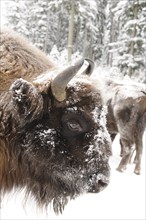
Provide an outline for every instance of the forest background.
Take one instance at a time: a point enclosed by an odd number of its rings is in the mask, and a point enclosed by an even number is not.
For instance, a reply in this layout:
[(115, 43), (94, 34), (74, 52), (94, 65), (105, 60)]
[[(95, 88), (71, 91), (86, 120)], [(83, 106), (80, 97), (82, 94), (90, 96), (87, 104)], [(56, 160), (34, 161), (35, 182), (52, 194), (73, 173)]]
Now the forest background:
[(62, 64), (80, 56), (88, 57), (94, 60), (97, 67), (107, 68), (109, 75), (116, 76), (122, 79), (126, 76), (141, 82), (146, 83), (146, 0), (42, 0), (5, 0), (5, 6), (6, 10), (4, 11), (6, 19), (5, 25), (9, 26), (18, 32), (26, 36), (34, 44), (49, 55), (53, 57), (54, 60)]

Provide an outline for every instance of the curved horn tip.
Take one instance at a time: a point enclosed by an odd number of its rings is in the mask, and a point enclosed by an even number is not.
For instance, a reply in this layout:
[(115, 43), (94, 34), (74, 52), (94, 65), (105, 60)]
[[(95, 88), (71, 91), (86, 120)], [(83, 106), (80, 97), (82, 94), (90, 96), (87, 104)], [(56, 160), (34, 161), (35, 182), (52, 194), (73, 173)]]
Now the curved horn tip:
[(85, 60), (94, 66), (95, 64), (95, 63), (92, 59), (85, 57)]
[(88, 67), (87, 68), (82, 74), (85, 74), (89, 76), (91, 75), (94, 69), (95, 65), (94, 61), (89, 58), (85, 58), (85, 59), (88, 63)]
[(78, 66), (79, 67), (83, 65), (85, 58), (83, 58), (79, 59), (79, 60), (75, 62), (73, 66)]

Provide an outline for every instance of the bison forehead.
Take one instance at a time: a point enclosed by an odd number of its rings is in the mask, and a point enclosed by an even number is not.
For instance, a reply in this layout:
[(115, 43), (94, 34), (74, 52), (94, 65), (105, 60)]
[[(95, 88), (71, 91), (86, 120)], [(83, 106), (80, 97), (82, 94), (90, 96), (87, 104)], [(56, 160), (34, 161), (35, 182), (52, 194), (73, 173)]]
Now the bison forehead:
[(66, 95), (67, 93), (66, 102), (66, 106), (68, 107), (74, 105), (79, 105), (87, 109), (89, 109), (89, 111), (93, 111), (91, 110), (96, 106), (102, 105), (103, 103), (103, 101), (100, 93), (98, 89), (96, 88), (91, 80), (82, 78), (81, 80), (72, 80), (68, 85), (66, 89)]

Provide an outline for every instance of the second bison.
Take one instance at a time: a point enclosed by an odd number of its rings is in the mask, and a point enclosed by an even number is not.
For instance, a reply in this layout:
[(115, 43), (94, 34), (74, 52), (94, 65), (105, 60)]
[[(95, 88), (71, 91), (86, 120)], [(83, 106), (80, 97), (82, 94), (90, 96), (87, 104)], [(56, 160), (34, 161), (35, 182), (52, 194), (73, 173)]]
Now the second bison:
[(134, 149), (136, 150), (135, 163), (135, 167), (134, 172), (139, 175), (141, 171), (141, 160), (143, 148), (143, 137), (146, 125), (146, 84), (138, 83), (131, 81), (130, 82), (113, 80), (106, 78), (100, 80), (100, 84), (102, 84), (101, 92), (103, 93), (104, 101), (107, 106), (108, 110), (107, 117), (107, 128), (111, 136), (112, 141), (118, 132), (120, 136), (121, 150), (121, 155), (122, 159), (117, 169), (118, 171), (123, 172), (126, 168), (128, 163), (129, 163)]

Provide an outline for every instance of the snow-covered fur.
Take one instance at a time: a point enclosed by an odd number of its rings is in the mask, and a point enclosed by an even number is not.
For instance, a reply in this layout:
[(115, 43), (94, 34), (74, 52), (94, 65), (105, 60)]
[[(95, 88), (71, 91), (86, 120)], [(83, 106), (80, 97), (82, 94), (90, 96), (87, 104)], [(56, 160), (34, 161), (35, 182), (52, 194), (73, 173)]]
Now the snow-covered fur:
[(121, 154), (122, 158), (117, 170), (123, 172), (126, 168), (127, 165), (130, 160), (133, 150), (134, 144), (136, 151), (135, 163), (136, 163), (134, 172), (139, 175), (141, 171), (141, 160), (143, 144), (142, 141), (144, 132), (146, 125), (146, 85), (139, 83), (131, 81), (124, 81), (118, 82), (120, 81), (113, 80), (106, 78), (100, 80), (101, 88), (104, 98), (105, 103), (108, 107), (107, 122), (107, 127), (113, 141), (117, 133), (121, 134), (120, 135), (121, 150)]
[[(3, 32), (0, 39), (2, 68), (0, 68), (0, 167), (0, 189), (1, 195), (14, 187), (25, 188), (28, 196), (33, 196), (40, 207), (52, 203), (56, 213), (61, 212), (69, 199), (74, 198), (84, 192), (99, 192), (108, 185), (110, 173), (109, 162), (109, 157), (111, 154), (111, 147), (110, 138), (105, 125), (105, 111), (102, 98), (99, 90), (94, 85), (93, 81), (87, 75), (76, 76), (66, 85), (66, 99), (60, 102), (55, 99), (50, 88), (50, 83), (53, 79), (53, 74), (54, 64), (47, 60), (46, 56), (17, 35)], [(34, 79), (38, 75), (44, 71), (42, 75)]]

